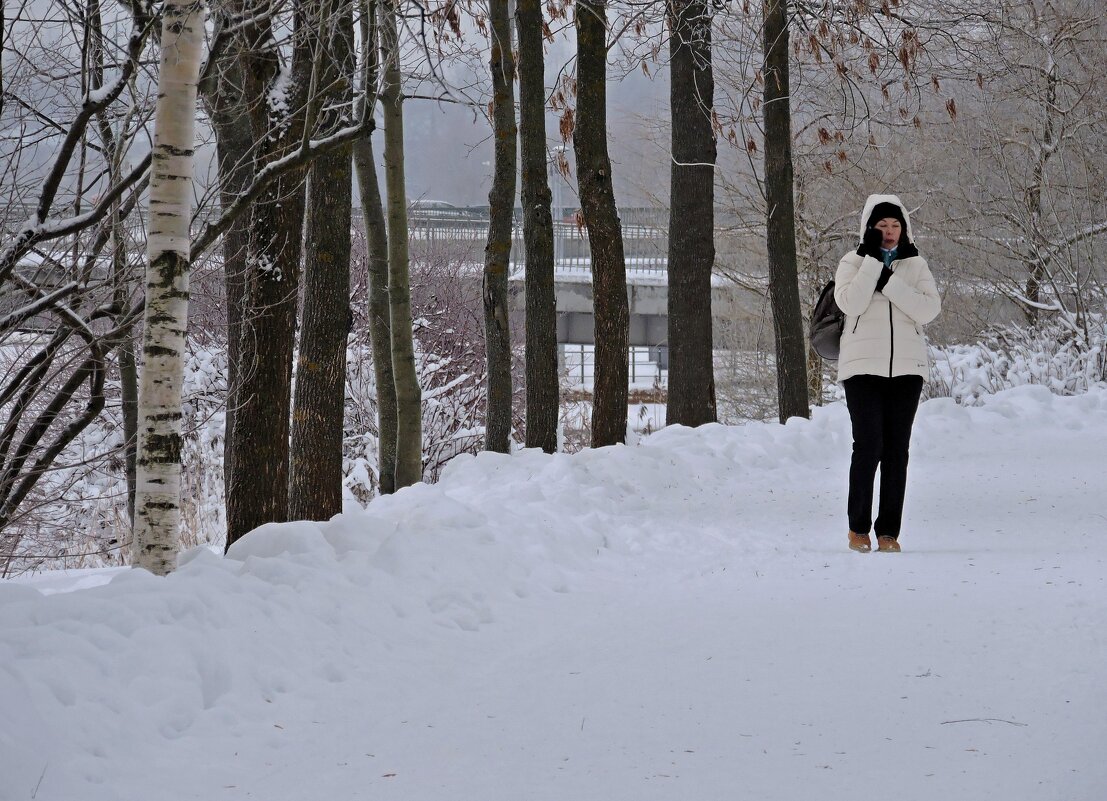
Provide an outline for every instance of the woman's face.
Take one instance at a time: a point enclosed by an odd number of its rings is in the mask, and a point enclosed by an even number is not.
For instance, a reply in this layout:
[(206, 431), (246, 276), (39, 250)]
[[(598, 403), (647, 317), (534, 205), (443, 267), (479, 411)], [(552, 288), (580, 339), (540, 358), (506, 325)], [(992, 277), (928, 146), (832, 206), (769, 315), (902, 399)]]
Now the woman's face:
[(902, 231), (902, 226), (899, 220), (890, 217), (881, 219), (874, 227), (882, 233), (883, 237), (882, 245), (884, 249), (890, 250), (896, 247), (899, 243)]

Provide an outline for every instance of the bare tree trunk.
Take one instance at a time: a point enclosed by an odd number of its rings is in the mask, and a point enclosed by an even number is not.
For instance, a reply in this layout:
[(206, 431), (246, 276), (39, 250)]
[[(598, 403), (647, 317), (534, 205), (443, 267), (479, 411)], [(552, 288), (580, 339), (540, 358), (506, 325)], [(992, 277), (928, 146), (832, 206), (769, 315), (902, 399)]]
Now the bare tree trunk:
[(1057, 94), (1057, 63), (1051, 59), (1045, 76), (1046, 86), (1043, 107), (1044, 116), (1041, 140), (1034, 149), (1034, 161), (1032, 173), (1032, 182), (1026, 193), (1029, 229), (1030, 257), (1026, 266), (1027, 274), (1025, 292), (1028, 303), (1023, 304), (1027, 323), (1033, 327), (1040, 318), (1041, 288), (1046, 276), (1046, 255), (1049, 249), (1049, 243), (1044, 234), (1042, 194), (1047, 164), (1055, 149), (1054, 134)]
[(521, 185), (525, 254), (525, 303), (526, 447), (538, 447), (548, 453), (556, 453), (559, 402), (553, 233), (550, 190), (548, 180), (546, 150), (543, 18), (541, 0), (518, 0), (516, 15), (518, 38), (520, 101)]
[[(134, 350), (134, 338), (131, 333), (123, 337), (116, 352), (119, 366), (121, 390), (121, 406), (125, 444), (124, 449), (124, 461), (128, 493), (127, 498), (128, 518), (133, 529), (135, 518), (135, 502), (137, 461), (139, 372)], [(126, 299), (124, 293), (120, 292), (120, 308), (125, 308)], [(123, 246), (117, 245), (118, 250)]]
[[(237, 36), (231, 45), (223, 49), (200, 88), (215, 133), (221, 209), (226, 211), (254, 180), (253, 150), (255, 139), (249, 114), (250, 104), (262, 102), (261, 98), (250, 98), (245, 95), (243, 68), (245, 43)], [(235, 425), (241, 400), (238, 375), (248, 255), (249, 215), (243, 214), (236, 218), (222, 237), (223, 274), (226, 300), (227, 386), (224, 439), (224, 475), (225, 497), (229, 498), (235, 485)], [(227, 3), (213, 9), (217, 34), (246, 9), (241, 3)]]
[(417, 483), (422, 477), (421, 393), (415, 364), (410, 293), (406, 189), (404, 176), (403, 105), (397, 20), (400, 0), (381, 0), (380, 15), (382, 49), (384, 64), (381, 98), (384, 115), (384, 155), (388, 205), (389, 288), (392, 355), (397, 404), (396, 490)]
[[(349, 302), (352, 195), (351, 149), (342, 148), (315, 159), (309, 170), (309, 198), (305, 242), (305, 283), (291, 437), (289, 512), (291, 519), (325, 520), (341, 512), (346, 363), (346, 349), (351, 311)], [(347, 5), (340, 11), (337, 3), (327, 3), (325, 15), (319, 21), (321, 30), (330, 32), (318, 46), (326, 47), (320, 84), (336, 88), (322, 97), (324, 105), (342, 109), (350, 109), (354, 66), (352, 10)], [(349, 122), (349, 112), (340, 116), (332, 112), (324, 127), (328, 131)]]
[[(296, 322), (304, 208), (304, 170), (298, 167), (269, 184), (251, 209), (245, 290), (237, 376), (239, 398), (231, 445), (234, 455), (233, 483), (227, 487), (227, 548), (258, 525), (288, 520), (289, 452), (292, 364)], [(312, 61), (312, 30), (303, 6), (296, 9), (292, 77), (284, 87), (270, 30), (250, 38), (258, 44), (246, 56), (248, 63), (244, 69), (247, 98), (270, 98), (270, 102), (251, 101), (251, 121), (256, 141), (261, 142), (257, 169), (297, 149), (304, 129), (309, 78)], [(284, 91), (283, 103), (272, 102), (276, 91)], [(259, 24), (263, 29), (273, 21), (264, 18)]]
[(388, 245), (386, 221), (375, 169), (375, 161), (371, 140), (367, 137), (354, 145), (354, 155), (368, 245), (368, 262), (369, 296), (368, 303), (369, 327), (377, 395), (378, 429), (378, 489), (381, 494), (391, 494), (396, 488), (397, 407), (395, 382), (392, 360), (389, 298)]
[(578, 92), (575, 129), (573, 134), (582, 215), (588, 232), (592, 263), (595, 346), (594, 404), (592, 422), (592, 447), (598, 447), (625, 442), (627, 428), (629, 319), (624, 252), (619, 218), (614, 195), (607, 142), (606, 91), (606, 19), (605, 0), (579, 0), (576, 16), (578, 47)]
[(765, 186), (767, 206), (767, 244), (776, 354), (779, 420), (783, 423), (792, 416), (809, 417), (805, 344), (799, 296), (795, 232), (790, 104), (788, 0), (764, 0), (763, 44), (765, 64), (764, 75)]
[[(371, 134), (354, 143), (354, 162), (357, 173), (368, 248), (368, 304), (369, 328), (377, 396), (378, 428), (378, 490), (380, 494), (391, 494), (395, 489), (397, 429), (396, 388), (392, 364), (387, 227), (377, 174)], [(362, 100), (368, 107), (366, 113), (372, 116), (371, 111), (377, 105), (376, 86), (377, 82), (379, 45), (375, 2), (360, 0), (363, 4), (360, 23), (364, 66), (364, 91)]]
[(167, 1), (164, 8), (154, 142), (149, 195), (150, 219), (142, 380), (140, 390), (136, 506), (133, 547), (133, 564), (163, 576), (175, 567), (179, 521), (181, 453), (181, 398), (187, 324), (191, 201), (193, 181), (194, 125), (197, 86), (204, 30), (204, 3)]
[[(133, 328), (121, 336), (120, 343), (116, 350), (120, 380), (121, 407), (124, 438), (124, 465), (127, 488), (127, 511), (132, 530), (134, 525), (137, 459), (139, 374), (136, 357)], [(129, 306), (132, 280), (128, 270), (126, 246), (119, 204), (112, 211), (110, 224), (112, 247), (112, 274), (115, 287), (114, 301), (118, 309), (123, 310)], [(118, 164), (112, 166), (113, 171), (117, 171)]]
[[(127, 512), (131, 530), (134, 528), (137, 457), (138, 395), (138, 370), (133, 332), (129, 330), (121, 334), (116, 354), (120, 378), (121, 408), (124, 438), (124, 469), (127, 488)], [(115, 200), (109, 216), (108, 236), (111, 246), (111, 272), (114, 289), (113, 302), (120, 313), (129, 306), (132, 292), (132, 281), (128, 268), (121, 201)], [(86, 9), (88, 45), (86, 56), (90, 69), (90, 85), (93, 90), (102, 90), (104, 79), (105, 46), (100, 0), (90, 0)], [(97, 124), (106, 155), (112, 183), (118, 182), (122, 172), (122, 156), (117, 135), (106, 112), (102, 111), (96, 115)]]
[(489, 195), (490, 223), (485, 255), (483, 295), (487, 365), (486, 450), (503, 453), (509, 452), (512, 415), (511, 349), (508, 304), (508, 273), (511, 253), (517, 153), (517, 132), (514, 107), (514, 64), (509, 0), (490, 0), (491, 42), (490, 69), (493, 87), (494, 175)]
[(696, 426), (717, 421), (714, 378), (711, 302), (711, 275), (715, 257), (714, 232), (714, 166), (716, 159), (716, 144), (712, 123), (714, 84), (712, 65), (711, 15), (706, 0), (669, 0), (666, 11), (670, 30), (670, 94), (672, 134), (671, 185), (668, 257), (668, 342), (670, 358), (666, 423)]

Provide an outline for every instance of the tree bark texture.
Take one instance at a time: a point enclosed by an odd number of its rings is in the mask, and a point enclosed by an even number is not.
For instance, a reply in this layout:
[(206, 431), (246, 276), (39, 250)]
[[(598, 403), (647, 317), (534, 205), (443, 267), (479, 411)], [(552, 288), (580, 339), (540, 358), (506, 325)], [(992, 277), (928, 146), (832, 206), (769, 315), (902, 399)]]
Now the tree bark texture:
[(404, 173), (403, 104), (398, 33), (399, 0), (381, 0), (379, 17), (383, 60), (383, 84), (381, 94), (384, 123), (384, 160), (388, 202), (389, 300), (393, 364), (397, 405), (396, 490), (416, 483), (422, 479), (421, 394), (415, 362), (410, 291), (406, 191)]
[(804, 330), (799, 297), (794, 210), (790, 106), (788, 0), (765, 0), (763, 33), (764, 71), (765, 189), (767, 205), (767, 244), (771, 301), (775, 338), (779, 418), (782, 423), (792, 416), (809, 417)]
[(714, 233), (714, 166), (716, 159), (716, 142), (712, 124), (713, 92), (711, 17), (707, 0), (668, 0), (667, 17), (670, 30), (671, 188), (668, 255), (668, 326), (669, 368), (666, 423), (696, 426), (717, 421), (714, 380), (711, 302), (711, 277), (715, 256)]
[[(289, 442), (293, 345), (295, 338), (304, 205), (304, 171), (296, 168), (269, 184), (251, 209), (245, 288), (237, 372), (237, 412), (231, 443), (234, 471), (227, 487), (227, 548), (255, 527), (288, 519)], [(291, 152), (301, 143), (312, 58), (306, 8), (296, 8), (292, 73), (286, 87), (281, 77), (271, 30), (250, 37), (256, 43), (244, 67), (246, 96), (251, 99), (251, 124), (259, 149), (255, 170)], [(272, 23), (264, 18), (257, 24), (261, 29)]]
[[(355, 142), (353, 150), (368, 246), (368, 306), (369, 328), (376, 388), (378, 423), (378, 490), (380, 494), (391, 494), (395, 489), (397, 425), (396, 392), (392, 362), (389, 290), (387, 225), (376, 170), (376, 164), (371, 134)], [(365, 92), (361, 100), (371, 111), (377, 104), (376, 92), (379, 48), (375, 3), (364, 1), (360, 23), (363, 47), (364, 79)]]
[(490, 223), (485, 252), (483, 293), (487, 370), (487, 390), (485, 450), (503, 453), (509, 453), (512, 418), (512, 401), (511, 348), (508, 303), (508, 276), (511, 254), (517, 154), (517, 132), (514, 103), (514, 60), (512, 52), (512, 31), (508, 0), (490, 0), (491, 44), (490, 68), (493, 91), (492, 118), (494, 137), (494, 175), (489, 195)]
[[(343, 148), (317, 158), (309, 169), (309, 203), (306, 219), (303, 308), (291, 432), (289, 514), (291, 519), (326, 520), (341, 512), (347, 338), (350, 326), (350, 265), (352, 194), (351, 149)], [(329, 3), (330, 10), (319, 22), (320, 29), (327, 32), (320, 85), (333, 88), (320, 99), (332, 109), (350, 109), (354, 66), (352, 10), (347, 5), (340, 11), (337, 3)], [(350, 115), (331, 113), (322, 119), (325, 133), (351, 123)]]
[(395, 379), (392, 362), (389, 290), (387, 226), (375, 168), (375, 161), (371, 140), (367, 137), (354, 145), (354, 158), (358, 179), (368, 247), (368, 306), (369, 328), (376, 387), (378, 422), (378, 490), (380, 494), (391, 494), (395, 489), (397, 433), (397, 409)]
[(606, 19), (605, 0), (580, 0), (576, 13), (578, 55), (576, 124), (573, 136), (581, 210), (588, 233), (592, 264), (595, 343), (594, 401), (592, 419), (592, 447), (598, 447), (625, 442), (627, 428), (629, 319), (624, 252), (619, 218), (614, 196), (607, 139), (606, 94)]
[(163, 576), (175, 568), (179, 522), (181, 459), (181, 400), (188, 305), (188, 291), (196, 97), (204, 28), (204, 3), (168, 1), (163, 9), (159, 80), (149, 198), (148, 260), (143, 351), (144, 360), (139, 395), (136, 506), (132, 564)]
[(553, 229), (551, 209), (552, 197), (548, 179), (546, 147), (543, 18), (541, 0), (518, 0), (516, 11), (518, 38), (520, 101), (521, 190), (525, 255), (525, 308), (526, 446), (540, 448), (547, 453), (556, 453), (559, 404)]
[(121, 407), (125, 442), (124, 451), (124, 459), (128, 491), (127, 502), (128, 517), (133, 528), (135, 516), (135, 497), (137, 476), (138, 398), (139, 372), (134, 350), (134, 336), (125, 336), (117, 350), (117, 357), (119, 365), (121, 390)]

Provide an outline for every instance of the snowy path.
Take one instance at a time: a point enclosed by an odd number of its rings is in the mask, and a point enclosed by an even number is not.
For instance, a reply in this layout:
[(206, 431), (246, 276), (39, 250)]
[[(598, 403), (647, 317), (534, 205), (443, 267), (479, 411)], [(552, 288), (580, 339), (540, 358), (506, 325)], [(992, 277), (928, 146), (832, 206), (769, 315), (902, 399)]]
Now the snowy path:
[(249, 537), (226, 561), (201, 553), (167, 582), (129, 571), (104, 586), (42, 597), (22, 584), (58, 590), (58, 577), (0, 586), (0, 799), (108, 801), (197, 799), (471, 801), (615, 801), (749, 799), (844, 801), (867, 798), (1098, 801), (1107, 795), (1107, 681), (1107, 509), (1102, 454), (1107, 438), (1107, 389), (1067, 400), (1029, 389), (1003, 393), (982, 409), (961, 409), (941, 400), (924, 405), (916, 428), (903, 555), (846, 552), (839, 512), (848, 446), (844, 409), (821, 410), (812, 423), (665, 431), (640, 446), (552, 458), (529, 454), (459, 462), (439, 487), (418, 487), (322, 526), (294, 524)]

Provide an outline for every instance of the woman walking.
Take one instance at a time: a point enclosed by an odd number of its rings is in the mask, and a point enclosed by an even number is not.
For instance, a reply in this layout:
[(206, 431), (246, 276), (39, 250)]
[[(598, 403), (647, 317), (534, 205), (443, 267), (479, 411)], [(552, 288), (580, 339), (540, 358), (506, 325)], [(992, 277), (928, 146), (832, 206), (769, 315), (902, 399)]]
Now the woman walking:
[[(911, 430), (924, 382), (929, 374), (928, 351), (922, 327), (939, 315), (941, 305), (936, 285), (926, 262), (917, 252), (907, 210), (896, 195), (870, 195), (861, 217), (861, 245), (841, 259), (835, 277), (834, 298), (846, 316), (838, 364), (838, 378), (843, 384), (852, 425), (853, 445), (848, 497), (849, 549), (862, 552), (871, 551), (870, 531), (876, 531), (878, 551), (898, 553)], [(878, 515), (874, 525), (872, 519), (874, 479), (879, 465), (881, 476)]]

